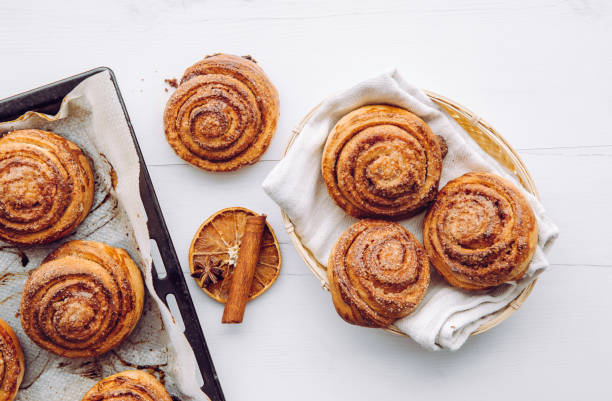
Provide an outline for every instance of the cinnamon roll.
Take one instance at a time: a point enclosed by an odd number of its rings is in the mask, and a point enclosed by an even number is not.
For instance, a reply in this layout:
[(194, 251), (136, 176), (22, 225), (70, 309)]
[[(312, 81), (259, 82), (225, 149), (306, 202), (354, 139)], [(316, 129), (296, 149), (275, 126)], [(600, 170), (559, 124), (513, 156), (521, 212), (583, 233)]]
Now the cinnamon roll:
[(23, 378), (25, 370), (24, 356), (18, 339), (14, 332), (11, 328), (4, 320), (0, 319), (0, 401), (12, 401), (15, 397)]
[(172, 401), (171, 397), (163, 385), (153, 376), (143, 371), (137, 370), (131, 370), (112, 375), (102, 380), (92, 387), (83, 397), (82, 401), (126, 400), (135, 401)]
[(441, 173), (443, 156), (446, 152), (446, 146), (442, 138), (434, 135), (428, 125), (418, 117), (406, 110), (397, 107), (385, 105), (372, 105), (359, 108), (341, 118), (330, 133), (324, 148), (321, 167), (322, 175), (330, 195), (335, 202), (350, 215), (356, 217), (371, 217), (402, 218), (414, 215), (426, 208), (436, 195)]
[(437, 270), (451, 285), (469, 290), (476, 290), (490, 288), (522, 277), (527, 269), (536, 249), (538, 237), (538, 229), (535, 216), (526, 199), (512, 183), (494, 174), (478, 172), (466, 174), (451, 181), (442, 188), (425, 218), (423, 232), (424, 245), (432, 263)]
[(80, 224), (87, 215), (92, 205), (94, 194), (94, 177), (88, 161), (81, 149), (67, 139), (53, 133), (39, 130), (29, 129), (10, 132), (0, 139), (0, 238), (11, 243), (27, 245), (48, 243), (68, 235)]
[(25, 333), (41, 347), (58, 355), (73, 358), (95, 356), (105, 353), (118, 345), (132, 332), (141, 316), (144, 299), (144, 288), (140, 271), (126, 251), (97, 242), (80, 240), (66, 243), (46, 257), (38, 268), (31, 272), (25, 284), (21, 301), (21, 320)]
[(234, 170), (244, 165), (255, 163), (267, 149), (275, 132), (279, 111), (279, 100), (277, 91), (261, 68), (249, 57), (241, 57), (223, 54), (217, 54), (206, 58), (187, 69), (178, 88), (168, 100), (164, 116), (164, 126), (168, 142), (182, 159), (198, 167), (212, 171), (227, 171)]
[(387, 327), (396, 320), (408, 315), (417, 307), (424, 297), (430, 281), (429, 263), (425, 250), (409, 231), (399, 224), (387, 221), (364, 219), (350, 226), (337, 241), (330, 254), (327, 271), (333, 301), (338, 314), (346, 321), (352, 324), (370, 327)]

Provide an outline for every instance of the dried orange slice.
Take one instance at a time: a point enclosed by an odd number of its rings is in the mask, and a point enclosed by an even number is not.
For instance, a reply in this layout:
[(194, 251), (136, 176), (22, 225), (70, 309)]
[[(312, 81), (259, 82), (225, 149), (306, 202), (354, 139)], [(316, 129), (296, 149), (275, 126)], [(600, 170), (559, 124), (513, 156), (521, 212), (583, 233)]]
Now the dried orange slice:
[[(236, 264), (247, 217), (258, 215), (249, 209), (238, 207), (233, 207), (220, 210), (208, 218), (198, 229), (192, 241), (189, 252), (189, 263), (191, 274), (204, 292), (217, 301), (225, 303), (228, 296), (234, 269)], [(280, 248), (276, 237), (270, 225), (266, 223), (263, 235), (261, 248), (248, 300), (253, 300), (267, 290), (274, 282), (279, 274), (281, 266), (281, 257)]]

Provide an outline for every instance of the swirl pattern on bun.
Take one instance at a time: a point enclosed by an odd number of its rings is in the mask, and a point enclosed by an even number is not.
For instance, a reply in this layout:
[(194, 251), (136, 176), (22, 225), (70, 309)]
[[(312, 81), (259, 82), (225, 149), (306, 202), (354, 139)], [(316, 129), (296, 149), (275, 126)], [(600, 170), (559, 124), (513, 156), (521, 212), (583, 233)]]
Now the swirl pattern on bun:
[(70, 234), (85, 218), (89, 212), (93, 202), (94, 192), (94, 179), (92, 170), (88, 161), (81, 149), (67, 139), (53, 133), (39, 130), (29, 129), (10, 132), (0, 139), (0, 238), (11, 243), (25, 245), (32, 245), (49, 243)]
[(30, 274), (24, 286), (20, 309), (22, 325), (26, 334), (39, 346), (58, 355), (73, 358), (88, 357), (100, 355), (116, 347), (133, 331), (141, 316), (144, 300), (144, 288), (140, 271), (126, 251), (97, 242), (80, 240), (66, 243), (44, 259), (41, 265)]
[(277, 91), (261, 68), (250, 58), (221, 54), (217, 54), (206, 58), (187, 69), (178, 88), (172, 95), (168, 101), (164, 115), (164, 124), (167, 140), (178, 155), (186, 161), (198, 167), (212, 171), (227, 171), (234, 170), (244, 165), (255, 163), (267, 149), (275, 132), (279, 111), (279, 100)]
[(409, 231), (399, 224), (393, 222), (365, 219), (350, 226), (337, 241), (330, 254), (327, 271), (333, 301), (339, 315), (348, 323), (369, 327), (387, 327), (395, 321), (410, 314), (421, 303), (430, 282), (429, 263), (425, 250)]
[(435, 268), (451, 285), (469, 290), (478, 290), (493, 287), (522, 277), (526, 271), (537, 247), (538, 231), (536, 218), (526, 199), (512, 183), (494, 174), (478, 172), (466, 174), (451, 181), (442, 188), (425, 218), (423, 232), (424, 244), (431, 261)]
[(0, 401), (11, 401), (15, 398), (24, 375), (25, 370), (24, 355), (17, 337), (11, 327), (4, 320), (0, 319)]
[(141, 370), (129, 370), (108, 377), (102, 380), (92, 387), (83, 397), (82, 401), (103, 401), (107, 400), (126, 401), (172, 401), (171, 397), (168, 393), (163, 384), (158, 381), (155, 377)]
[(323, 153), (322, 162), (322, 175), (330, 195), (337, 204), (353, 217), (405, 218), (417, 214), (429, 205), (436, 195), (442, 168), (442, 159), (446, 151), (446, 146), (441, 138), (434, 135), (428, 125), (417, 116), (402, 108), (385, 105), (371, 105), (359, 108), (341, 118), (329, 134)]

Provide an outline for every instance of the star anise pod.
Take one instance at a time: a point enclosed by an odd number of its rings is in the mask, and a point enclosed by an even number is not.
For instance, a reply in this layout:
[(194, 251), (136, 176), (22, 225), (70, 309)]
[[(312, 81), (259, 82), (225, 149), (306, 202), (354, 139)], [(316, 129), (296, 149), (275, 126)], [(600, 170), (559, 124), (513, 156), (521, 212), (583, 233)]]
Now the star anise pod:
[(207, 257), (204, 263), (196, 261), (194, 265), (194, 272), (190, 275), (200, 281), (200, 286), (203, 287), (210, 282), (215, 284), (224, 277), (225, 269), (222, 260), (216, 260), (212, 258)]

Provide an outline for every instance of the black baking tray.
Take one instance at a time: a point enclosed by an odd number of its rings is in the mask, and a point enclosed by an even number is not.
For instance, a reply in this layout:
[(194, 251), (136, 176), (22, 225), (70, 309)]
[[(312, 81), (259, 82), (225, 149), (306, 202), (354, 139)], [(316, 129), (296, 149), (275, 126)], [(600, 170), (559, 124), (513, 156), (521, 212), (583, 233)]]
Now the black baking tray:
[(165, 302), (168, 295), (173, 294), (177, 302), (185, 327), (185, 334), (193, 349), (204, 383), (201, 389), (214, 401), (225, 401), (221, 386), (192, 300), (162, 213), (132, 125), (115, 76), (111, 69), (106, 67), (101, 67), (78, 74), (24, 93), (13, 96), (0, 101), (0, 121), (7, 121), (14, 120), (28, 111), (35, 111), (53, 115), (59, 111), (63, 98), (82, 81), (92, 76), (105, 71), (109, 72), (131, 133), (135, 148), (139, 158), (140, 168), (140, 193), (148, 219), (148, 228), (150, 237), (156, 240), (167, 275), (163, 279), (158, 276), (154, 267), (153, 272), (153, 284), (160, 298)]

